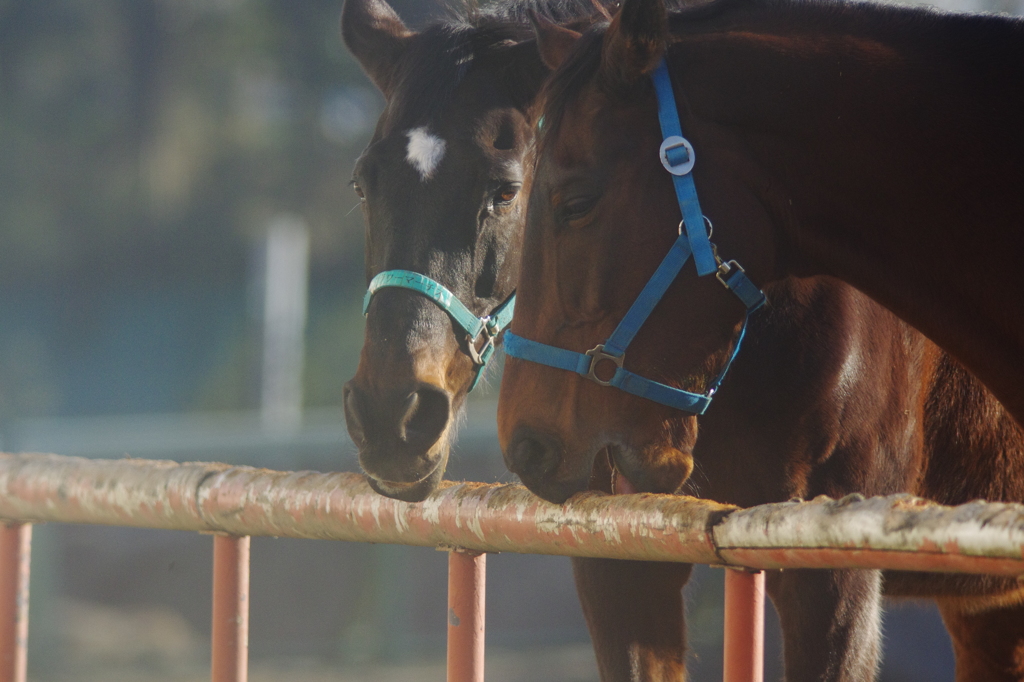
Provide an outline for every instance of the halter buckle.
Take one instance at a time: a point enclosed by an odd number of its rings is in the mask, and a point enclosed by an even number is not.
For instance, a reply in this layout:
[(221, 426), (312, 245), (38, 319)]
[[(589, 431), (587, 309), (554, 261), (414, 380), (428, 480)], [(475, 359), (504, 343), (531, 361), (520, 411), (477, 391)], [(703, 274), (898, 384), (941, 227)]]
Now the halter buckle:
[(588, 367), (586, 378), (590, 379), (596, 383), (603, 386), (612, 386), (611, 380), (606, 381), (599, 378), (596, 374), (596, 367), (602, 361), (607, 360), (612, 362), (618, 368), (622, 368), (624, 360), (624, 354), (620, 355), (613, 355), (606, 352), (604, 344), (600, 344), (594, 348), (585, 352), (584, 355), (589, 356), (591, 360)]
[[(467, 353), (476, 366), (482, 366), (486, 364), (491, 355), (494, 351), (494, 344), (496, 336), (495, 329), (496, 321), (489, 316), (482, 319), (483, 325), (482, 329), (476, 337), (471, 337), (468, 333), (466, 336)], [(478, 351), (477, 347), (477, 342), (480, 337), (484, 337), (484, 342)]]
[(732, 289), (726, 281), (726, 277), (732, 274), (733, 270), (737, 270), (742, 273), (746, 273), (744, 269), (736, 260), (731, 260), (727, 262), (720, 261), (715, 275), (716, 279), (727, 289), (731, 290)]

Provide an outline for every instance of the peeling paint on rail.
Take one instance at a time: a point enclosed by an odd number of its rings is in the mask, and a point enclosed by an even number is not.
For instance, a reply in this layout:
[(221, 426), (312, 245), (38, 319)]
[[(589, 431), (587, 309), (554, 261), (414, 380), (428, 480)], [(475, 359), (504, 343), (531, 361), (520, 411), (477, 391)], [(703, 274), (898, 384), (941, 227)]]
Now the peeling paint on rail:
[(1020, 574), (1024, 552), (1024, 505), (977, 501), (950, 508), (906, 494), (864, 499), (860, 494), (837, 500), (821, 497), (811, 501), (770, 504), (734, 512), (714, 528), (714, 542), (726, 562), (761, 568), (779, 568), (797, 564), (808, 567), (849, 567), (989, 573)]
[(344, 473), (284, 472), (216, 464), (128, 460), (91, 460), (51, 455), (0, 455), (0, 518), (34, 522), (47, 521), (413, 545), (457, 547), (486, 552), (508, 552), (740, 565), (759, 568), (834, 567), (948, 571), (1017, 575), (1024, 573), (1024, 505), (977, 502), (949, 508), (907, 496), (783, 503), (744, 509), (681, 496), (580, 494), (562, 506), (544, 502), (519, 486), (448, 482), (421, 504), (403, 503), (374, 494), (361, 475)]
[(432, 546), (452, 546), (483, 551), (670, 560), (704, 563), (717, 561), (709, 530), (712, 518), (733, 508), (683, 497), (655, 496), (614, 497), (598, 494), (579, 496), (566, 506), (547, 504), (520, 486), (447, 483), (424, 503), (413, 504), (387, 499), (373, 492), (360, 475), (344, 473), (282, 472), (216, 464), (159, 462), (136, 460), (94, 460), (35, 454), (29, 455), (0, 455), (0, 518), (129, 526), (213, 532)]

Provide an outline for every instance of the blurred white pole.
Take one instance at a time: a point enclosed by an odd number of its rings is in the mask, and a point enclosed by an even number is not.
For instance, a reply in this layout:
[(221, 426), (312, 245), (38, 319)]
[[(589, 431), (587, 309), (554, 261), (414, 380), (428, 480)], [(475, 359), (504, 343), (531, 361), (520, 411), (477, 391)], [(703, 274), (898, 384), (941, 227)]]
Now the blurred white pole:
[(265, 253), (263, 297), (263, 354), (261, 388), (261, 424), (265, 430), (287, 431), (299, 428), (302, 420), (304, 349), (304, 336), (307, 314), (309, 258), (309, 232), (304, 222), (296, 216), (278, 216), (268, 226)]

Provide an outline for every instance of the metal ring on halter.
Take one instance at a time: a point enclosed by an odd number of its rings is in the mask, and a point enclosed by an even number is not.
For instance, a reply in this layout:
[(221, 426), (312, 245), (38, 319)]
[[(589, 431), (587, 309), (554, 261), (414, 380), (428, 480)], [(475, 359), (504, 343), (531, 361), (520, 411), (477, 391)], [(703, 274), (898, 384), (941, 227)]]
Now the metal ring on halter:
[[(708, 230), (708, 239), (710, 240), (713, 234), (713, 225), (711, 221), (706, 216), (702, 215), (704, 221), (707, 226)], [(682, 236), (685, 221), (683, 218), (678, 225), (678, 234)]]
[[(672, 135), (664, 139), (659, 150), (659, 157), (662, 164), (669, 173), (678, 176), (682, 176), (688, 174), (693, 168), (695, 161), (695, 155), (694, 150), (690, 142), (681, 136)], [(669, 153), (678, 150), (684, 150), (686, 154), (686, 158), (681, 163), (673, 164), (668, 157)]]
[(583, 354), (591, 357), (591, 359), (586, 377), (603, 386), (611, 386), (611, 380), (606, 381), (599, 378), (596, 374), (596, 368), (599, 363), (604, 360), (611, 361), (618, 368), (622, 368), (624, 360), (624, 355), (612, 355), (606, 352), (604, 344), (601, 344)]

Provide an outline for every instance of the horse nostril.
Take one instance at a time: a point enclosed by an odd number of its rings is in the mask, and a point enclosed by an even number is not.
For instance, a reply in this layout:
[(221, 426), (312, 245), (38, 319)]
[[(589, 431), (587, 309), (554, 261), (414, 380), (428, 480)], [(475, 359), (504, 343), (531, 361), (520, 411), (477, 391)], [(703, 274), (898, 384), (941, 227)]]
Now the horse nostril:
[(418, 389), (412, 392), (400, 391), (392, 392), (380, 397), (355, 385), (354, 380), (345, 385), (343, 392), (343, 404), (349, 434), (362, 453), (366, 447), (383, 448), (389, 458), (399, 457), (394, 448), (398, 446), (405, 447), (411, 452), (426, 453), (446, 430), (451, 413), (451, 395), (440, 387), (420, 382)]
[(399, 412), (401, 415), (398, 422), (398, 434), (400, 439), (404, 441), (408, 438), (407, 431), (407, 427), (416, 415), (420, 401), (419, 392), (417, 391), (409, 394), (402, 403)]
[(403, 401), (398, 429), (400, 440), (410, 444), (418, 444), (427, 448), (439, 439), (448, 424), (451, 411), (451, 398), (448, 392), (429, 384), (422, 384), (418, 390), (408, 395)]
[(518, 429), (509, 447), (507, 459), (507, 464), (510, 470), (522, 478), (534, 480), (551, 475), (559, 466), (562, 460), (561, 449), (554, 438), (525, 427)]

